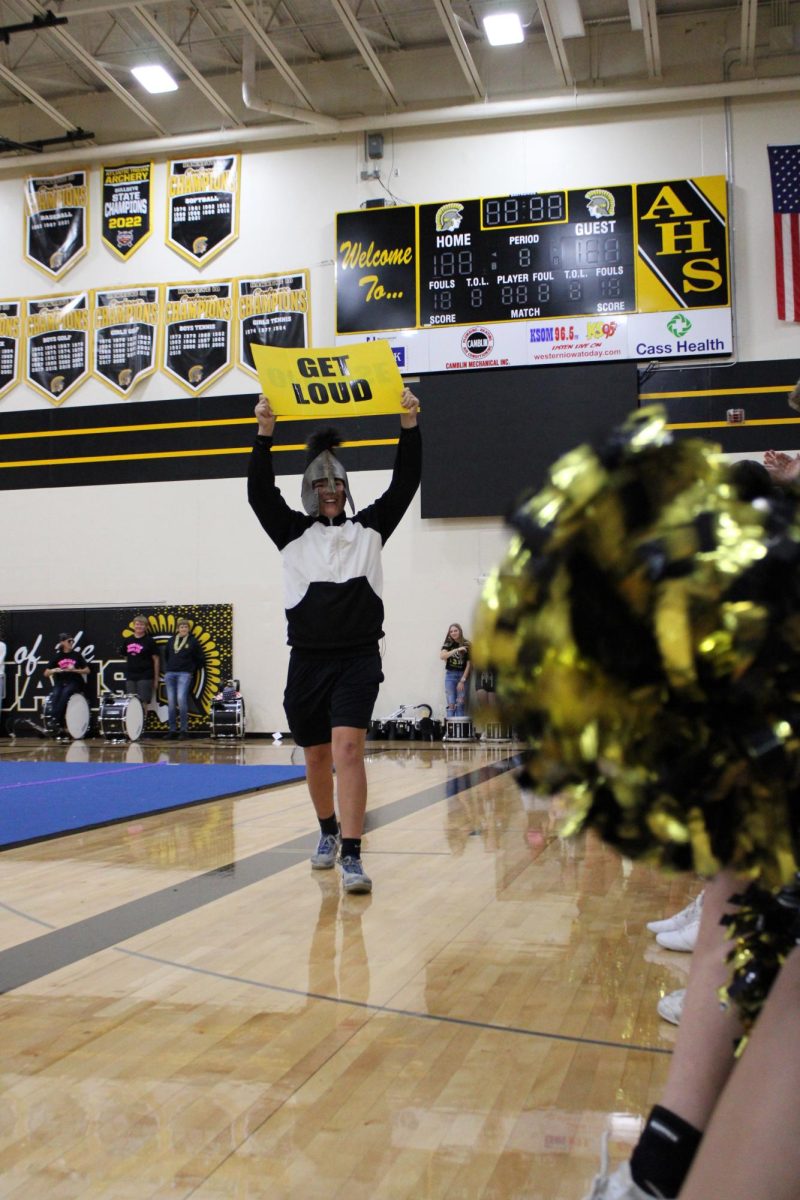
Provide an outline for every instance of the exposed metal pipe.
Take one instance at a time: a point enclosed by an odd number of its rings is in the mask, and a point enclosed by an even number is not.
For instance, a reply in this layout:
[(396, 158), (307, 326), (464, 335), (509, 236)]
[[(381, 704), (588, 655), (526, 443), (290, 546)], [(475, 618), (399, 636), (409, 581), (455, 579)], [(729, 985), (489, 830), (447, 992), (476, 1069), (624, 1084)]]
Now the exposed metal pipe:
[(314, 126), (316, 130), (334, 133), (340, 131), (340, 121), (310, 109), (286, 105), (261, 99), (255, 92), (255, 46), (253, 41), (246, 33), (243, 42), (242, 71), (242, 101), (248, 109)]
[[(410, 129), (429, 126), (466, 125), (477, 122), (518, 120), (523, 118), (631, 107), (650, 108), (666, 105), (719, 100), (729, 97), (746, 97), (800, 93), (800, 76), (769, 79), (732, 80), (719, 83), (625, 91), (591, 90), (517, 100), (488, 102), (380, 115), (373, 114), (340, 120), (331, 135), (340, 136), (380, 129)], [(174, 152), (225, 146), (265, 144), (273, 141), (295, 142), (318, 138), (327, 131), (311, 125), (276, 125), (234, 130), (211, 130), (205, 133), (170, 136), (97, 146), (81, 150), (81, 162), (106, 160), (113, 156), (137, 154), (167, 155)], [(14, 174), (29, 167), (75, 161), (75, 151), (0, 160), (0, 172)]]

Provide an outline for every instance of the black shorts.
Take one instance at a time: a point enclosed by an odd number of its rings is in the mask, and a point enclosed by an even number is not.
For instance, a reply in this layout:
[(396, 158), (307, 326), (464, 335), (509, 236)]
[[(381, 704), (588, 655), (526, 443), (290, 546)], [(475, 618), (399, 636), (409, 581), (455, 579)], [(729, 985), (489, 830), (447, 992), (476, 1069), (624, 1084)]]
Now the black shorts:
[(383, 676), (380, 656), (377, 652), (365, 656), (319, 657), (292, 650), (284, 698), (284, 706), (291, 734), (297, 745), (304, 747), (330, 743), (332, 727), (344, 726), (367, 730)]

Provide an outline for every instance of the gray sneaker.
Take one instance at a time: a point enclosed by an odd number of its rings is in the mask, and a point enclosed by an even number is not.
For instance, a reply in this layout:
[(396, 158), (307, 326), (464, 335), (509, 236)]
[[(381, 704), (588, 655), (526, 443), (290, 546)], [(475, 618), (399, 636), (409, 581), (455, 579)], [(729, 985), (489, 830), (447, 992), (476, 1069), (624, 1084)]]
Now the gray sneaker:
[(335, 865), (340, 845), (340, 839), (339, 835), (321, 834), (316, 850), (310, 857), (310, 862), (313, 869), (332, 869)]
[(347, 893), (369, 893), (372, 889), (372, 880), (365, 872), (360, 859), (348, 856), (340, 859), (339, 863), (341, 871), (343, 891)]
[(653, 1200), (653, 1196), (643, 1191), (632, 1179), (628, 1162), (621, 1163), (610, 1175), (608, 1165), (607, 1134), (603, 1140), (601, 1154), (601, 1166), (600, 1171), (593, 1181), (591, 1190), (583, 1200)]

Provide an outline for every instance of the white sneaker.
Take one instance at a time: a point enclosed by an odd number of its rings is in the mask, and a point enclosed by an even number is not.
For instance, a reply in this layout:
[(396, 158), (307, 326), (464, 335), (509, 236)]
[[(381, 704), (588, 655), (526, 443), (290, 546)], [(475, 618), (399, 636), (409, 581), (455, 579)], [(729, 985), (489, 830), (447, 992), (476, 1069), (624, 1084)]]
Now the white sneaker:
[(682, 1015), (686, 993), (686, 988), (671, 992), (660, 999), (657, 1005), (657, 1012), (660, 1017), (674, 1025), (679, 1025)]
[(655, 934), (671, 931), (682, 928), (685, 924), (690, 924), (699, 918), (702, 909), (703, 897), (704, 893), (702, 892), (683, 909), (672, 916), (659, 920), (652, 921), (647, 923), (647, 929)]
[(591, 1190), (583, 1200), (653, 1200), (652, 1196), (637, 1186), (631, 1176), (629, 1162), (623, 1162), (612, 1174), (608, 1174), (607, 1135), (604, 1135), (601, 1152), (601, 1170), (594, 1178)]
[(685, 925), (676, 930), (656, 934), (656, 942), (665, 949), (682, 952), (692, 952), (696, 946), (700, 925), (699, 917), (694, 923)]

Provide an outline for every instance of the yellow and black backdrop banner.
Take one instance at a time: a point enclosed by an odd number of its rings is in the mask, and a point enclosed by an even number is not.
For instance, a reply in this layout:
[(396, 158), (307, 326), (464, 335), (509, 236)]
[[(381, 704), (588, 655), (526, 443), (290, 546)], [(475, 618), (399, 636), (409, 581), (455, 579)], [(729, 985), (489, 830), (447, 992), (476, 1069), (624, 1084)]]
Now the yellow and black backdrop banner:
[[(70, 632), (90, 669), (85, 689), (91, 710), (97, 712), (103, 693), (125, 691), (125, 659), (122, 642), (132, 633), (131, 617), (142, 612), (162, 659), (162, 679), (156, 699), (160, 709), (166, 704), (163, 674), (164, 653), (179, 618), (188, 618), (201, 651), (202, 663), (192, 678), (189, 697), (189, 727), (200, 728), (206, 724), (211, 703), (233, 673), (232, 654), (233, 607), (228, 603), (178, 605), (170, 603), (148, 604), (138, 600), (125, 607), (100, 607), (0, 609), (0, 636), (7, 646), (6, 685), (3, 718), (14, 721), (18, 718), (41, 719), (51, 686), (43, 673), (55, 650), (59, 632)], [(159, 714), (147, 712), (147, 728), (160, 728)]]

